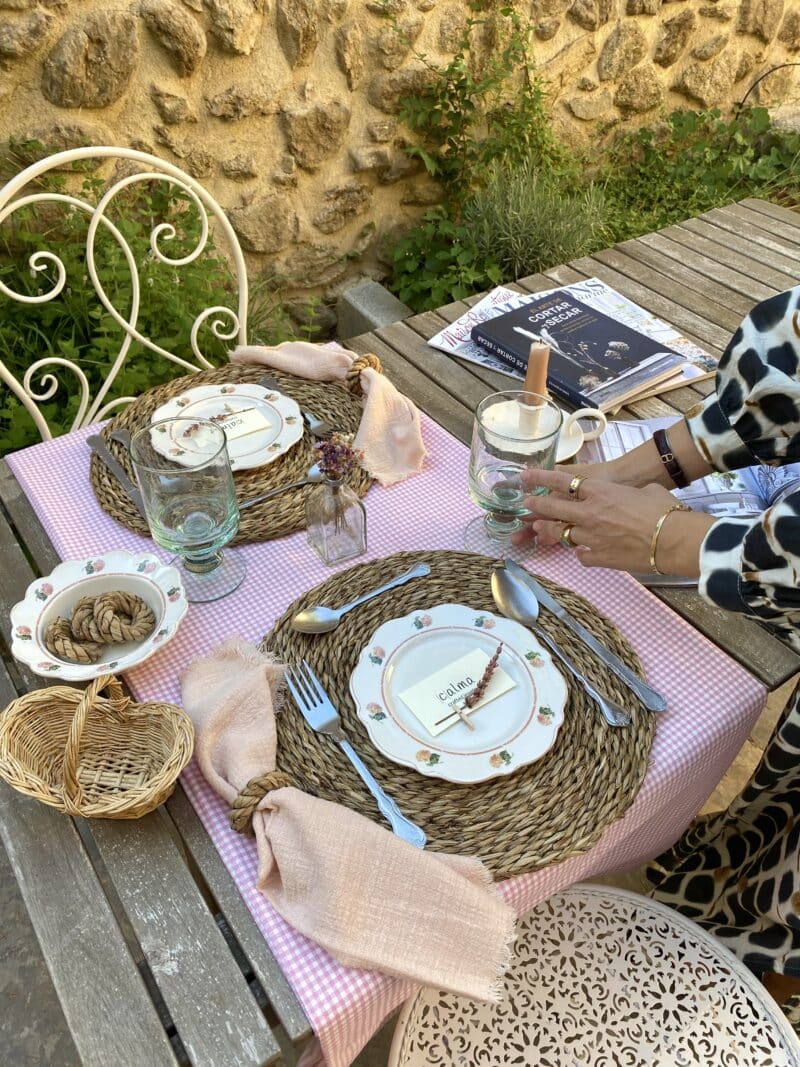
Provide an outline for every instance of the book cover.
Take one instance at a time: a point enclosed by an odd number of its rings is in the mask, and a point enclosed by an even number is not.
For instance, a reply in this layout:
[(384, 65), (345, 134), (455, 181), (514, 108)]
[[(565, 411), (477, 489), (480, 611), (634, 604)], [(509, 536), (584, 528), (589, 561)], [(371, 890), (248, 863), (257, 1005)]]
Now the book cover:
[(472, 327), (471, 338), (491, 354), (519, 372), (525, 373), (531, 341), (542, 340), (551, 347), (548, 387), (553, 394), (576, 406), (593, 406), (607, 411), (665, 379), (673, 377), (686, 361), (686, 355), (578, 299), (564, 288), (534, 298), (520, 306)]

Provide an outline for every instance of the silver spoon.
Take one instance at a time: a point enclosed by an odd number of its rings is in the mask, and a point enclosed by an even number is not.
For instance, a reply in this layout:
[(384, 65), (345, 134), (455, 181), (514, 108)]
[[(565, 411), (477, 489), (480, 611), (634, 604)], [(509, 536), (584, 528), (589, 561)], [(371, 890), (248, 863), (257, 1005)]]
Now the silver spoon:
[(313, 464), (309, 469), (305, 478), (295, 482), (279, 486), (265, 493), (253, 498), (251, 498), (239, 504), (239, 512), (287, 491), (308, 485), (319, 484), (323, 479), (323, 475), (317, 464)]
[(597, 703), (607, 723), (613, 727), (629, 726), (632, 720), (629, 712), (614, 701), (602, 695), (547, 633), (537, 623), (539, 612), (538, 600), (530, 588), (517, 580), (506, 568), (502, 561), (492, 565), (491, 588), (495, 603), (502, 614), (530, 628), (569, 670), (591, 698)]
[(396, 578), (368, 592), (339, 608), (332, 608), (322, 605), (304, 609), (294, 615), (291, 621), (292, 628), (301, 632), (314, 634), (328, 632), (335, 629), (342, 617), (352, 609), (385, 592), (418, 577), (422, 577), (430, 574), (430, 567), (424, 562), (413, 567)]

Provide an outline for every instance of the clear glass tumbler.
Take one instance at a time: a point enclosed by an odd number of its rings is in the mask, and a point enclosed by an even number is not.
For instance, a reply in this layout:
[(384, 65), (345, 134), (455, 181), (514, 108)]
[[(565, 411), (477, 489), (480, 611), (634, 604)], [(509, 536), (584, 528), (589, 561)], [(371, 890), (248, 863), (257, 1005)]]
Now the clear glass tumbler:
[(179, 417), (158, 421), (138, 431), (132, 438), (130, 452), (133, 465), (140, 486), (153, 539), (163, 548), (182, 557), (184, 583), (189, 602), (207, 602), (219, 599), (236, 589), (243, 581), (246, 571), (243, 561), (235, 554), (223, 554), (222, 550), (238, 530), (239, 513), (224, 431), (212, 421)]
[[(523, 487), (521, 476), (526, 469), (553, 469), (564, 415), (561, 409), (549, 398), (521, 390), (509, 390), (488, 395), (476, 408), (469, 467), (469, 490), (472, 500), (485, 511), (484, 516), (474, 519), (465, 530), (465, 543), (468, 550), (496, 557), (520, 555), (510, 543), (511, 535), (522, 527), (521, 517), (530, 513), (524, 499), (535, 491)], [(530, 554), (527, 548), (521, 555)]]

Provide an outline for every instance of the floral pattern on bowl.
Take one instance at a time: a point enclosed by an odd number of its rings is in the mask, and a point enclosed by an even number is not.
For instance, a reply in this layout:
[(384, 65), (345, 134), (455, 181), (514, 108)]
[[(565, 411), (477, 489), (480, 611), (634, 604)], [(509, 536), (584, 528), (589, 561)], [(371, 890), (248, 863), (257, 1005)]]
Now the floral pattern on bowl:
[[(349, 681), (358, 716), (374, 745), (385, 757), (428, 776), (464, 784), (484, 781), (496, 776), (510, 774), (542, 757), (552, 747), (563, 719), (567, 691), (564, 679), (547, 650), (538, 644), (526, 628), (500, 616), (456, 604), (442, 604), (385, 622), (368, 638)], [(478, 648), (490, 658), (502, 641), (500, 666), (515, 684), (469, 716), (475, 731), (458, 722), (434, 737), (401, 699), (403, 693), (447, 664)]]
[[(188, 606), (178, 570), (151, 556), (137, 556), (123, 550), (115, 550), (88, 558), (63, 562), (43, 581), (38, 579), (28, 587), (24, 599), (15, 605), (11, 610), (12, 654), (38, 674), (58, 677), (68, 681), (83, 681), (111, 671), (124, 671), (142, 662), (158, 651), (172, 638), (185, 614)], [(141, 641), (106, 645), (101, 660), (91, 664), (80, 664), (58, 659), (49, 652), (43, 641), (44, 630), (51, 621), (60, 616), (70, 618), (76, 602), (83, 596), (96, 595), (113, 591), (122, 591), (141, 596), (156, 614), (156, 624), (153, 633)]]

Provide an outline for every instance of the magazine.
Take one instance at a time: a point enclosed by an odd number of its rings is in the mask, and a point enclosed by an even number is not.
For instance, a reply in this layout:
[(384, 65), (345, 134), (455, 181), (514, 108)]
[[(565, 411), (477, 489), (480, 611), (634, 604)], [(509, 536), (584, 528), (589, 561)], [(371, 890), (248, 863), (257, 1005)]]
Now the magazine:
[[(693, 482), (684, 489), (674, 489), (673, 494), (694, 510), (700, 510), (716, 517), (753, 517), (778, 503), (791, 493), (800, 490), (800, 463), (775, 467), (758, 465), (731, 472), (714, 472)], [(673, 425), (676, 420), (670, 417), (661, 419), (618, 421), (609, 422), (601, 437), (584, 445), (578, 457), (580, 462), (594, 462), (616, 458), (652, 437), (655, 430)]]
[(449, 354), (520, 380), (525, 376), (522, 371), (513, 369), (472, 340), (472, 327), (558, 291), (569, 294), (613, 319), (628, 326), (682, 356), (684, 360), (673, 369), (674, 373), (655, 386), (646, 387), (629, 395), (628, 399), (648, 393), (661, 392), (710, 376), (716, 370), (716, 363), (709, 355), (670, 326), (652, 315), (595, 277), (537, 294), (521, 294), (507, 287), (496, 287), (460, 317), (429, 340), (430, 345)]

